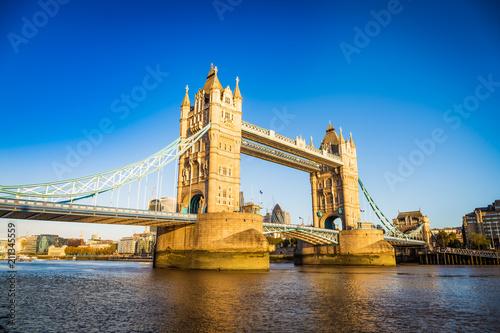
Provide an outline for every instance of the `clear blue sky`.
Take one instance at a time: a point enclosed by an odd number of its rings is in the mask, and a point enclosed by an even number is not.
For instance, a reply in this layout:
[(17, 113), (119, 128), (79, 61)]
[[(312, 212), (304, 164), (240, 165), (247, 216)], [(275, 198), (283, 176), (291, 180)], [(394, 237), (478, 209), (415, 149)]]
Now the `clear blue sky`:
[[(432, 227), (460, 226), (462, 215), (500, 198), (500, 139), (499, 122), (500, 100), (500, 5), (495, 1), (366, 1), (217, 1), (158, 1), (71, 1), (54, 7), (54, 1), (46, 1), (45, 13), (38, 2), (6, 0), (0, 3), (0, 88), (2, 129), (0, 133), (0, 185), (51, 182), (60, 178), (53, 165), (65, 162), (68, 152), (85, 139), (84, 131), (96, 130), (103, 119), (110, 119), (113, 129), (78, 163), (62, 176), (71, 178), (112, 169), (144, 158), (164, 147), (178, 136), (180, 109), (186, 83), (190, 88), (190, 98), (203, 85), (211, 62), (218, 66), (221, 83), (234, 89), (234, 78), (239, 75), (244, 120), (289, 136), (313, 137), (316, 147), (320, 144), (329, 121), (346, 136), (352, 132), (357, 151), (360, 177), (386, 216), (392, 219), (400, 211), (421, 209), (430, 219)], [(277, 203), (292, 214), (292, 222), (311, 217), (310, 183), (308, 174), (242, 155), (241, 182), (246, 198), (250, 200), (252, 183), (256, 202), (261, 189), (264, 207)], [(77, 237), (83, 229), (85, 239), (97, 231), (106, 238), (116, 239), (131, 234), (131, 227), (32, 222), (18, 222), (18, 234), (54, 233), (67, 237)], [(142, 84), (149, 67), (162, 73), (157, 86), (124, 114), (120, 98)], [(172, 196), (173, 188), (173, 166), (161, 195)], [(425, 149), (417, 147), (416, 141), (427, 142)]]

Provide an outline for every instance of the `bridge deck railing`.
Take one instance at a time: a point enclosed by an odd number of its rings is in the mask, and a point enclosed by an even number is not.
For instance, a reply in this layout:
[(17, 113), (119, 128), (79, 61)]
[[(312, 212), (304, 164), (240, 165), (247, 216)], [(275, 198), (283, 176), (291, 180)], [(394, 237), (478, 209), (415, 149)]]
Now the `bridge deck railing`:
[(270, 140), (279, 141), (289, 146), (291, 146), (295, 149), (303, 150), (307, 150), (308, 152), (318, 156), (332, 160), (338, 163), (342, 164), (342, 160), (340, 156), (329, 153), (327, 151), (315, 148), (311, 146), (305, 145), (303, 147), (299, 146), (297, 140), (294, 140), (276, 133), (274, 131), (265, 129), (250, 123), (242, 121), (242, 128), (250, 132), (257, 134), (262, 135)]
[(493, 258), (498, 258), (496, 257), (500, 255), (496, 252), (480, 250), (467, 249), (455, 248), (451, 248), (447, 247), (443, 249), (438, 248), (435, 252), (440, 252), (456, 254), (462, 255), (473, 256), (477, 256)]
[(339, 232), (338, 230), (334, 229), (330, 229), (318, 228), (309, 226), (292, 224), (267, 223), (264, 223), (264, 227), (273, 227), (286, 229), (293, 230), (298, 230), (313, 231), (327, 233), (334, 234), (338, 234)]
[(19, 208), (23, 206), (28, 207), (44, 209), (48, 208), (52, 208), (55, 210), (76, 212), (76, 211), (88, 213), (90, 212), (109, 213), (129, 214), (146, 216), (175, 217), (191, 219), (197, 219), (197, 214), (190, 214), (169, 212), (149, 210), (132, 209), (101, 206), (96, 206), (66, 203), (55, 203), (38, 201), (15, 199), (4, 199), (0, 198), (0, 205), (9, 206), (15, 208)]

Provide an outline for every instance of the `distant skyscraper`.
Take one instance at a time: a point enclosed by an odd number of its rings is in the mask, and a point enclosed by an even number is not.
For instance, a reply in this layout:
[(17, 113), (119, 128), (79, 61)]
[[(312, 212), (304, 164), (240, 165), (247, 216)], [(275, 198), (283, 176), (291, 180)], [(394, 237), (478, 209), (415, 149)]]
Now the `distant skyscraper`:
[(268, 213), (264, 218), (265, 222), (277, 223), (282, 224), (289, 224), (291, 223), (290, 214), (287, 212), (283, 211), (279, 205), (280, 204), (276, 204), (271, 214)]

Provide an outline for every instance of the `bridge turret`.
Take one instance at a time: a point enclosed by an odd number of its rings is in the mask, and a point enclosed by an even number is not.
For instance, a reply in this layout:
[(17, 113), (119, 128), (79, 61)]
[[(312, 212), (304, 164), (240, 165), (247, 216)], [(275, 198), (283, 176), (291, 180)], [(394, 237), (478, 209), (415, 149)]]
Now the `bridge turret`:
[(329, 123), (323, 140), (321, 144), (321, 148), (332, 154), (339, 155), (344, 165), (337, 167), (321, 166), (321, 171), (316, 174), (311, 174), (311, 183), (313, 198), (313, 203), (314, 225), (323, 228), (330, 228), (334, 227), (335, 219), (340, 218), (342, 219), (343, 228), (356, 228), (360, 218), (359, 205), (359, 194), (357, 182), (358, 178), (356, 151), (351, 136), (351, 140), (345, 140), (342, 133), (342, 128), (338, 136), (332, 124)]
[(349, 142), (350, 142), (351, 149), (355, 149), (356, 148), (353, 141), (352, 134), (351, 132), (350, 134), (350, 138)]
[(189, 88), (186, 84), (186, 92), (183, 101), (181, 105), (180, 134), (180, 138), (184, 139), (187, 137), (188, 123), (188, 118), (191, 107), (188, 92)]
[(218, 72), (217, 66), (213, 67), (213, 63), (210, 71), (209, 71), (206, 82), (203, 88), (203, 89), (207, 95), (208, 93), (210, 97), (210, 103), (219, 103), (220, 101), (221, 93), (223, 90), (223, 88), (217, 76), (217, 72)]
[(192, 213), (231, 212), (238, 210), (239, 204), (240, 163), (241, 125), (241, 95), (237, 86), (234, 94), (229, 87), (223, 88), (217, 76), (217, 68), (212, 65), (203, 88), (199, 90), (195, 97), (195, 105), (187, 114), (187, 137), (194, 135), (210, 122), (211, 127), (205, 135), (185, 154), (179, 158), (178, 206), (180, 211), (188, 211)]
[(236, 110), (241, 112), (242, 110), (242, 98), (239, 87), (239, 79), (240, 78), (236, 77), (236, 85), (235, 90), (233, 96), (234, 106)]

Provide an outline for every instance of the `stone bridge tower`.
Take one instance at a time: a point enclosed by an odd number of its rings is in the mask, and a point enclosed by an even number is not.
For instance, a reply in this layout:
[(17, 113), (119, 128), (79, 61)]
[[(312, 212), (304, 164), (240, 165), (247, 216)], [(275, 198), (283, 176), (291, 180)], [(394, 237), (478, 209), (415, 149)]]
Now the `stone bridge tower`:
[(342, 229), (357, 228), (357, 224), (360, 220), (360, 213), (358, 183), (358, 176), (356, 150), (351, 134), (349, 140), (344, 140), (341, 127), (339, 137), (331, 123), (327, 128), (325, 136), (321, 144), (321, 149), (340, 156), (344, 165), (339, 167), (320, 166), (322, 171), (310, 174), (312, 194), (314, 226), (324, 228), (333, 228), (335, 219), (340, 218), (342, 221)]
[(234, 94), (229, 87), (223, 88), (217, 76), (217, 68), (212, 65), (203, 88), (198, 90), (195, 96), (194, 107), (190, 103), (187, 86), (185, 96), (181, 106), (180, 135), (182, 140), (194, 135), (211, 122), (211, 127), (208, 132), (179, 159), (179, 170), (177, 204), (179, 212), (201, 213), (206, 212), (233, 212), (239, 209), (241, 124), (242, 114), (242, 99), (238, 85), (237, 77)]

